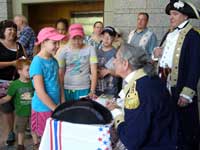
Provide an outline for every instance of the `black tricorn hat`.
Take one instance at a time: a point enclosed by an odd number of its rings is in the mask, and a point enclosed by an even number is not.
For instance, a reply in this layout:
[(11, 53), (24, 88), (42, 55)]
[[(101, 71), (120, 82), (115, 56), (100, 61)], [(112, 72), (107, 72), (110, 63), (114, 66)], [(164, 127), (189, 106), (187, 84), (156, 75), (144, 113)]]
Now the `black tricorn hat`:
[(68, 101), (62, 104), (56, 108), (52, 115), (52, 118), (59, 120), (73, 123), (86, 124), (106, 124), (111, 123), (112, 119), (112, 116), (109, 110), (100, 104), (90, 99), (86, 98), (83, 98), (77, 101)]
[(200, 11), (191, 3), (186, 1), (176, 0), (170, 0), (170, 3), (168, 3), (165, 10), (168, 15), (170, 14), (170, 10), (174, 10), (178, 11), (187, 16), (188, 16), (188, 18), (200, 19)]

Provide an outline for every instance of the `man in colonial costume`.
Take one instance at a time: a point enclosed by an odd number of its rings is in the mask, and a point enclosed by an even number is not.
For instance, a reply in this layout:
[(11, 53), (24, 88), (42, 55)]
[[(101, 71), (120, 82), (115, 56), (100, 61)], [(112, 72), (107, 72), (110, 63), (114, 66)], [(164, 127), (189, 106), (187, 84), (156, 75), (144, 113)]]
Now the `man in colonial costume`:
[(121, 76), (124, 80), (127, 83), (119, 94), (120, 98), (124, 100), (124, 112), (113, 102), (109, 102), (106, 106), (110, 109), (115, 121), (115, 125), (120, 139), (125, 146), (129, 150), (176, 150), (175, 138), (176, 129), (175, 118), (175, 112), (173, 109), (169, 94), (164, 82), (157, 76), (155, 70), (152, 65), (148, 61), (148, 57), (146, 53), (143, 49), (129, 45), (130, 44), (124, 44), (119, 50), (114, 61), (115, 70), (117, 75)]
[(166, 12), (170, 18), (170, 26), (173, 30), (168, 34), (164, 43), (164, 49), (158, 48), (154, 50), (154, 56), (159, 58), (159, 74), (161, 78), (165, 80), (168, 88), (172, 96), (176, 108), (178, 120), (178, 137), (177, 142), (178, 149), (183, 150), (198, 150), (199, 140), (199, 122), (198, 111), (197, 90), (197, 86), (198, 80), (200, 76), (200, 70), (199, 66), (200, 62), (200, 36), (198, 32), (194, 30), (190, 23), (189, 18), (200, 19), (200, 13), (193, 4), (186, 1), (176, 0), (171, 0), (169, 4), (166, 7)]

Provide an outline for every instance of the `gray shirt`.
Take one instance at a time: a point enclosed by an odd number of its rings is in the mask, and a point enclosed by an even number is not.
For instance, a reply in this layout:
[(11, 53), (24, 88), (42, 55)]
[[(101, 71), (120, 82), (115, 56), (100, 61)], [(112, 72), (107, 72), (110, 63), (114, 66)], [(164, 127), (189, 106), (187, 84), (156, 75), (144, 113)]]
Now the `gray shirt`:
[(64, 80), (64, 89), (75, 90), (79, 90), (86, 89), (90, 88), (90, 64), (98, 63), (97, 62), (97, 56), (94, 47), (90, 46), (84, 46), (82, 49), (78, 50), (71, 50), (69, 45), (66, 45), (61, 51), (59, 55), (58, 54), (58, 59), (59, 67), (65, 69)]

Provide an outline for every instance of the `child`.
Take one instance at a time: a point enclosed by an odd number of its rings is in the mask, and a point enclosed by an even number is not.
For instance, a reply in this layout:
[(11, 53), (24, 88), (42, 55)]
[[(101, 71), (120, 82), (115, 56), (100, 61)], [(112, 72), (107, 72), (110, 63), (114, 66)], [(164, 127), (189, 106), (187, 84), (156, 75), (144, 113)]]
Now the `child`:
[(69, 44), (65, 46), (63, 50), (61, 52), (58, 57), (59, 67), (60, 67), (59, 71), (61, 79), (61, 84), (64, 88), (63, 92), (66, 100), (78, 100), (83, 96), (89, 95), (92, 98), (96, 98), (95, 91), (97, 79), (97, 59), (96, 52), (94, 48), (94, 47), (86, 45), (83, 42), (84, 32), (83, 28), (81, 24), (72, 24), (69, 28)]
[(116, 50), (119, 50), (120, 46), (124, 43), (122, 36), (122, 32), (117, 28), (115, 28), (116, 34), (115, 38), (112, 44), (113, 46)]
[(103, 36), (103, 47), (98, 52), (97, 50), (98, 62), (98, 79), (96, 91), (97, 95), (105, 94), (110, 95), (117, 96), (118, 92), (118, 86), (119, 78), (114, 76), (116, 75), (115, 74), (113, 70), (112, 59), (114, 59), (114, 58), (116, 54), (116, 50), (112, 45), (113, 42), (116, 35), (116, 32), (114, 28), (110, 26), (108, 26), (104, 28), (102, 32)]
[(16, 118), (16, 130), (18, 134), (18, 145), (17, 150), (24, 150), (24, 136), (25, 130), (27, 126), (30, 114), (31, 114), (31, 99), (33, 95), (33, 89), (32, 84), (30, 80), (29, 73), (29, 67), (31, 62), (27, 59), (19, 59), (18, 61), (17, 59), (16, 67), (20, 77), (16, 80), (11, 83), (8, 89), (7, 96), (6, 96), (1, 99), (0, 100), (0, 104), (13, 100), (15, 108)]
[[(58, 33), (55, 28), (51, 27), (42, 28), (37, 37), (38, 42), (36, 44), (40, 49), (39, 53), (35, 56), (34, 57), (30, 67), (30, 76), (32, 80), (35, 91), (32, 100), (32, 105), (31, 124), (31, 128), (32, 132), (36, 133), (37, 136), (34, 143), (38, 143), (38, 135), (40, 138), (43, 134), (47, 118), (49, 118), (57, 106), (59, 104), (61, 95), (60, 94), (59, 78), (58, 73), (58, 64), (54, 57), (53, 57), (59, 47), (58, 46), (58, 41), (62, 40), (65, 36)], [(39, 146), (40, 145), (35, 145), (35, 147)]]

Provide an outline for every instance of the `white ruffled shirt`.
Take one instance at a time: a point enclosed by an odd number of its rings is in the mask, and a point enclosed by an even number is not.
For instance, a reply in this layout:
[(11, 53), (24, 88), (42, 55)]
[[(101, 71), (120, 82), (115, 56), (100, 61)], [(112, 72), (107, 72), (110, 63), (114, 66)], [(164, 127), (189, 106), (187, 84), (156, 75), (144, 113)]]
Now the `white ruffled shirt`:
[(163, 50), (163, 54), (159, 62), (160, 63), (160, 67), (167, 68), (167, 67), (172, 68), (173, 60), (173, 56), (175, 51), (175, 47), (180, 33), (181, 31), (188, 22), (188, 20), (185, 21), (178, 26), (177, 29), (176, 29), (172, 32), (168, 34), (166, 40), (166, 44)]

